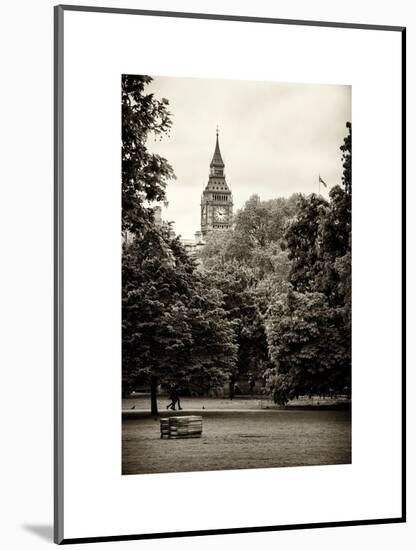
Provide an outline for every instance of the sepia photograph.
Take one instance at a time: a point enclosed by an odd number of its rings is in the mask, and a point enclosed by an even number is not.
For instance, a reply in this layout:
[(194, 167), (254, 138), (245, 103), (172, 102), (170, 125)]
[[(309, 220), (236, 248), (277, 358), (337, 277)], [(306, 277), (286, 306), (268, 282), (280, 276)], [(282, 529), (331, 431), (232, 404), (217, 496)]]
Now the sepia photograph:
[(248, 81), (123, 74), (121, 78), (122, 182), (121, 272), (122, 346), (122, 475), (352, 464), (351, 421), (352, 395), (351, 378), (352, 147), (351, 85)]

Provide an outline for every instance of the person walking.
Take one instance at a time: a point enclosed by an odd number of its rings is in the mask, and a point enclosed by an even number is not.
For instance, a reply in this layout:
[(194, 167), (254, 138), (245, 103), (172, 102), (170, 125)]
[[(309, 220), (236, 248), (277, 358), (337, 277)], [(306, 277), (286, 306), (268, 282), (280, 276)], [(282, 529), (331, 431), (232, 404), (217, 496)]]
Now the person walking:
[(175, 384), (171, 386), (169, 397), (171, 401), (167, 406), (166, 409), (176, 410), (175, 406), (177, 403), (179, 411), (183, 409), (182, 408), (180, 402), (179, 387)]

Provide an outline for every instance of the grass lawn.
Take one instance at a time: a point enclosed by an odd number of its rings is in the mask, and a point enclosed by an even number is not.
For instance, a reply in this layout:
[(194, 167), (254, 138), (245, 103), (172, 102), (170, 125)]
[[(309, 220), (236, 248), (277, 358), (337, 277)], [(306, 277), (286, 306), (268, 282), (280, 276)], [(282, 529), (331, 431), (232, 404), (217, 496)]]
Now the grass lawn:
[(202, 410), (203, 422), (203, 433), (201, 439), (160, 439), (159, 421), (149, 417), (123, 419), (122, 432), (122, 474), (135, 474), (253, 468), (338, 464), (351, 464), (351, 412), (341, 410), (261, 410), (234, 413), (226, 410), (214, 414), (205, 414)]

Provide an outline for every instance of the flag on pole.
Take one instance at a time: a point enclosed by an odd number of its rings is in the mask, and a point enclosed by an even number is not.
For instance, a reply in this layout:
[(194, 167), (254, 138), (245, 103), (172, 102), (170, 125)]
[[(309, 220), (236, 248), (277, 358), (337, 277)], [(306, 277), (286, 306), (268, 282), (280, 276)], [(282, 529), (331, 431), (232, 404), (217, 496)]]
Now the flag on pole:
[(319, 183), (322, 183), (325, 188), (327, 188), (327, 185), (321, 177), (319, 174)]

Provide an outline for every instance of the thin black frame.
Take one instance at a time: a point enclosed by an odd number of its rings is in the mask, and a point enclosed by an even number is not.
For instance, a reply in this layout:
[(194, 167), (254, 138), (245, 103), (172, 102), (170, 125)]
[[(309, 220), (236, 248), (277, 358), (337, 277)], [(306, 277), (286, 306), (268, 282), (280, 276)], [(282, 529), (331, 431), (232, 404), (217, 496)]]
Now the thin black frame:
[[(399, 523), (406, 522), (406, 27), (394, 26), (270, 18), (216, 14), (195, 13), (67, 5), (54, 6), (54, 542), (58, 544), (70, 544), (183, 537), (213, 535), (264, 532), (301, 529)], [(402, 109), (401, 113), (402, 141), (401, 171), (402, 175), (401, 190), (402, 194), (401, 209), (402, 218), (401, 237), (401, 271), (402, 293), (401, 297), (402, 325), (401, 355), (402, 359), (402, 409), (401, 413), (402, 429), (402, 473), (401, 482), (402, 501), (401, 506), (402, 512), (400, 517), (332, 522), (307, 523), (284, 525), (171, 532), (73, 538), (64, 539), (63, 534), (63, 402), (64, 395), (63, 380), (63, 255), (63, 220), (64, 170), (63, 146), (64, 128), (63, 122), (64, 104), (63, 79), (64, 72), (64, 11), (94, 12), (151, 16), (276, 24), (341, 28), (401, 32), (401, 61)]]

